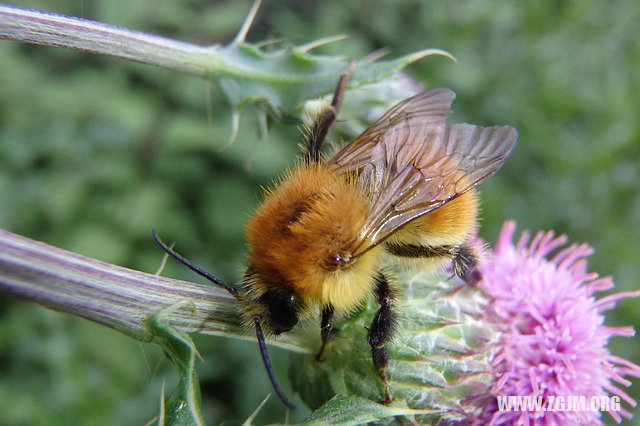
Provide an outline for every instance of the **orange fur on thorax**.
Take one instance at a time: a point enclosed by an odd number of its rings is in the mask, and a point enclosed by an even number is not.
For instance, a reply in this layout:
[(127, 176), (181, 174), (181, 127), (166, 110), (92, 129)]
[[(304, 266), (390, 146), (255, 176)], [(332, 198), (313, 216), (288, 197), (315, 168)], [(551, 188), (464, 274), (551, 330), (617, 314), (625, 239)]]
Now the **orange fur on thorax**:
[(310, 301), (323, 305), (332, 305), (339, 311), (349, 310), (359, 303), (371, 290), (376, 263), (376, 252), (358, 259), (343, 269), (332, 260), (337, 256), (352, 255), (348, 251), (364, 225), (367, 214), (367, 201), (359, 190), (354, 179), (341, 176), (322, 165), (303, 165), (286, 174), (276, 189), (266, 190), (264, 201), (246, 227), (246, 236), (250, 247), (249, 263), (259, 278), (253, 284), (256, 295), (273, 288), (284, 286), (306, 301)]

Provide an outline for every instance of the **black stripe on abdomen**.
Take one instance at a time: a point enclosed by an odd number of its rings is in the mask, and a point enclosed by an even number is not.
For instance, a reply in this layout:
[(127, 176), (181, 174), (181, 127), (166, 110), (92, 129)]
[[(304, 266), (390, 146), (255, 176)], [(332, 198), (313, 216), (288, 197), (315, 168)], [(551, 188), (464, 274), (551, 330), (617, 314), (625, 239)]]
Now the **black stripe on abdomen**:
[(403, 244), (385, 243), (385, 248), (390, 254), (401, 257), (421, 258), (440, 257), (452, 257), (452, 252), (453, 246), (449, 245), (433, 246), (428, 246), (408, 244)]

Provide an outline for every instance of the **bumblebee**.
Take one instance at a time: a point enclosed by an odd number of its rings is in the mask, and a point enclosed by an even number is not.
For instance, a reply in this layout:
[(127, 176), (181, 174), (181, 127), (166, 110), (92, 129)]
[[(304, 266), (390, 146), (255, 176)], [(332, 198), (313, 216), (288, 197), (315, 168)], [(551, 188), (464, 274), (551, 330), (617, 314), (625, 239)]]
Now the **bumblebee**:
[(286, 406), (293, 408), (279, 386), (266, 350), (263, 334), (276, 335), (292, 330), (300, 320), (320, 310), (321, 346), (315, 359), (321, 361), (326, 345), (336, 336), (335, 319), (354, 310), (368, 297), (375, 297), (380, 305), (367, 334), (373, 365), (381, 377), (385, 404), (392, 401), (385, 369), (388, 363), (387, 345), (396, 328), (395, 293), (385, 266), (395, 263), (408, 263), (433, 271), (453, 261), (454, 273), (470, 283), (478, 279), (475, 269), (478, 254), (468, 241), (477, 230), (478, 198), (475, 186), (493, 174), (501, 167), (516, 145), (517, 132), (510, 126), (481, 127), (470, 124), (445, 124), (455, 95), (451, 90), (442, 88), (424, 91), (395, 105), (361, 134), (331, 157), (323, 159), (321, 152), (324, 140), (337, 115), (353, 66), (340, 79), (331, 102), (305, 131), (302, 160), (264, 193), (263, 200), (246, 226), (246, 237), (248, 244), (247, 267), (241, 288), (232, 287), (194, 265), (164, 244), (154, 231), (154, 238), (166, 252), (236, 297), (245, 323), (255, 329), (265, 366), (276, 393)]

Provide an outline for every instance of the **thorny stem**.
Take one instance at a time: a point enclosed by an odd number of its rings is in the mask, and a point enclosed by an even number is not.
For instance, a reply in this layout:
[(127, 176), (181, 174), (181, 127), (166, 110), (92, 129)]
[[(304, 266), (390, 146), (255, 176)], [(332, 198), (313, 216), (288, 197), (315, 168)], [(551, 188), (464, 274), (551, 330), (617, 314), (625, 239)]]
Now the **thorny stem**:
[(191, 44), (93, 21), (30, 9), (26, 9), (0, 4), (0, 38), (38, 44), (71, 48), (99, 54), (119, 57), (135, 61), (159, 66), (177, 71), (199, 76), (208, 76), (218, 59), (215, 46), (208, 47)]
[[(181, 281), (132, 270), (96, 260), (50, 246), (0, 229), (0, 293), (6, 293), (41, 304), (52, 309), (80, 316), (115, 329), (133, 338), (144, 341), (152, 341), (154, 337), (143, 322), (152, 314), (164, 308), (180, 304), (180, 308), (171, 311), (164, 320), (167, 324), (187, 333), (197, 332), (205, 334), (247, 339), (253, 339), (252, 333), (243, 329), (236, 308), (236, 300), (224, 291), (213, 286)], [(302, 333), (288, 333), (269, 343), (297, 352), (310, 352)]]

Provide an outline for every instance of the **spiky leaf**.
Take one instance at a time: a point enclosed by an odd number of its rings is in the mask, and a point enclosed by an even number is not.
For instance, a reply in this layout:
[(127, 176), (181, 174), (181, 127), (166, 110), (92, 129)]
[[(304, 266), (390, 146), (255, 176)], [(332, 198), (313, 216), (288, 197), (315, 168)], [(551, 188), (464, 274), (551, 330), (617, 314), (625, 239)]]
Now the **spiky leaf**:
[[(302, 48), (290, 46), (275, 51), (267, 52), (255, 45), (245, 42), (235, 42), (226, 46), (214, 46), (210, 78), (217, 82), (234, 108), (249, 103), (262, 102), (276, 110), (291, 114), (306, 100), (316, 98), (333, 92), (340, 76), (348, 67), (350, 60), (340, 56), (323, 56), (310, 54)], [(374, 62), (362, 61), (356, 63), (356, 68), (348, 87), (353, 88), (380, 81), (394, 74), (413, 62), (430, 55), (450, 56), (445, 52), (435, 49), (428, 49), (390, 60), (382, 60)]]
[(351, 425), (363, 424), (385, 418), (397, 416), (420, 415), (424, 416), (432, 413), (431, 410), (416, 410), (379, 404), (367, 399), (355, 396), (351, 396), (337, 395), (309, 416), (304, 423), (311, 423), (315, 424), (320, 423), (330, 424)]

